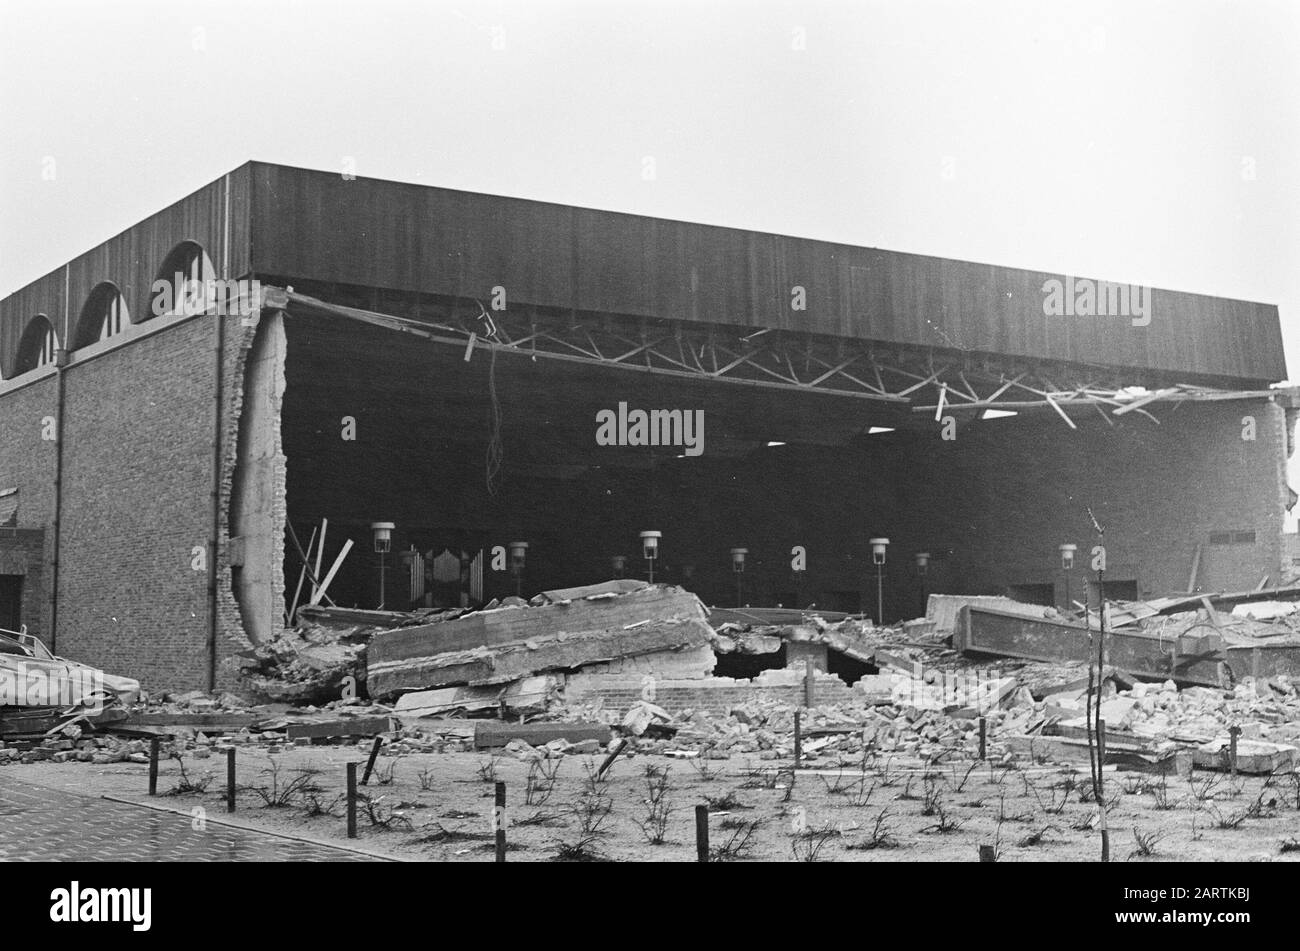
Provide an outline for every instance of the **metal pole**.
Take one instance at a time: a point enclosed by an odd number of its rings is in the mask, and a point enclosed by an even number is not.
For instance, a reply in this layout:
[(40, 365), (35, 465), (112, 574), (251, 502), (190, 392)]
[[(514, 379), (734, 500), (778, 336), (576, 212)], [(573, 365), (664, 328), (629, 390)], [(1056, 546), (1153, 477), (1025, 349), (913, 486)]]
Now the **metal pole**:
[(361, 782), (362, 786), (367, 786), (383, 741), (383, 737), (377, 734), (374, 739)]
[(506, 860), (507, 843), (506, 838), (506, 787), (504, 782), (497, 781), (495, 785), (495, 802), (494, 821), (495, 843), (495, 861), (503, 864)]
[(805, 661), (804, 705), (810, 708), (815, 705), (815, 672), (813, 659), (809, 656)]
[(801, 715), (799, 710), (794, 710), (794, 746), (795, 768), (797, 769), (801, 767), (802, 750)]
[(709, 862), (709, 813), (707, 805), (696, 805), (695, 813), (697, 861), (704, 863)]
[(148, 795), (153, 796), (157, 795), (158, 765), (160, 738), (155, 736), (151, 739), (150, 748), (149, 771), (149, 784)]
[(227, 750), (227, 812), (232, 813), (236, 811), (236, 750), (232, 747)]
[(380, 595), (380, 609), (383, 609), (385, 605), (385, 583), (384, 560), (384, 554), (381, 550), (380, 554), (379, 567), (380, 583), (379, 587)]
[(877, 580), (878, 584), (877, 613), (876, 623), (878, 627), (883, 627), (883, 566), (877, 563)]
[(346, 766), (347, 798), (347, 838), (357, 838), (356, 808), (357, 796), (357, 762), (348, 762)]
[(978, 721), (979, 735), (979, 759), (982, 761), (986, 759), (986, 750), (987, 722), (985, 717), (981, 716)]

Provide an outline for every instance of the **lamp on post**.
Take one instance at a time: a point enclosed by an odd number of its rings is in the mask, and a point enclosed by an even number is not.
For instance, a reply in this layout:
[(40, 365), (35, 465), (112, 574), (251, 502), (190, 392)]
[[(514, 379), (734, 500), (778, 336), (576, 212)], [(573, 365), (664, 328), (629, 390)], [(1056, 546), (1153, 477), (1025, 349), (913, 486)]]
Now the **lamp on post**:
[(743, 604), (743, 592), (742, 585), (745, 562), (745, 558), (748, 552), (747, 548), (733, 547), (730, 551), (732, 562), (732, 569), (735, 576), (736, 586), (736, 605), (739, 609)]
[(876, 622), (878, 626), (883, 626), (883, 567), (886, 562), (886, 552), (890, 539), (883, 537), (876, 537), (869, 540), (871, 546), (873, 559), (877, 573), (877, 613)]
[(525, 566), (526, 554), (529, 544), (524, 541), (515, 541), (508, 544), (510, 574), (515, 578), (516, 597), (522, 597), (522, 579)]
[(385, 574), (384, 555), (391, 550), (391, 536), (396, 524), (389, 522), (374, 522), (370, 525), (373, 535), (373, 544), (374, 550), (379, 556), (379, 610), (383, 609), (385, 605)]
[(658, 556), (658, 546), (662, 533), (658, 531), (641, 531), (640, 536), (643, 548), (643, 555), (647, 563), (648, 581), (653, 584), (654, 570), (654, 563)]
[(611, 556), (611, 567), (615, 578), (623, 578), (626, 567), (627, 555), (620, 555)]
[(1061, 557), (1061, 565), (1065, 581), (1066, 607), (1067, 612), (1072, 610), (1070, 587), (1070, 572), (1074, 565), (1074, 558), (1078, 545), (1066, 543), (1059, 546), (1059, 550)]

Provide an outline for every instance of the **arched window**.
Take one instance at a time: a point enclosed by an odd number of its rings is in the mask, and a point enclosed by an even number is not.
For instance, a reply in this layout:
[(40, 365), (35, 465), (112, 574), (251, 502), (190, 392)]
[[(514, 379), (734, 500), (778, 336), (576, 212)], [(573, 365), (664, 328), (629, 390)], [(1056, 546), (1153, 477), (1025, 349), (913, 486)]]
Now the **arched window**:
[(16, 375), (34, 370), (54, 363), (59, 344), (54, 327), (44, 315), (38, 315), (29, 322), (20, 342), (15, 370)]
[(215, 271), (211, 260), (199, 244), (191, 241), (186, 241), (176, 246), (168, 256), (152, 286), (150, 316), (192, 315), (205, 312), (215, 301), (210, 299), (215, 293)]
[(73, 349), (79, 348), (119, 334), (130, 322), (126, 301), (116, 285), (111, 282), (103, 282), (93, 289), (81, 311), (74, 336)]

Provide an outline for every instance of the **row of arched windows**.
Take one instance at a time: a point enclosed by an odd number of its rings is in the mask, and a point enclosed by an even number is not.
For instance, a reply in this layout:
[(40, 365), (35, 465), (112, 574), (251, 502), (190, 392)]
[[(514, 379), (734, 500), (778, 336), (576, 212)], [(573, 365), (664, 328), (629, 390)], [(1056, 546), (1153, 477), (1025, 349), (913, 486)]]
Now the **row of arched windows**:
[[(132, 318), (124, 295), (115, 283), (107, 280), (95, 286), (87, 297), (72, 331), (71, 349), (75, 350), (118, 335), (129, 326), (143, 322), (155, 316), (193, 315), (207, 311), (214, 283), (215, 272), (210, 258), (199, 244), (185, 240), (170, 252), (151, 288), (149, 312)], [(45, 314), (38, 314), (29, 321), (20, 339), (14, 375), (30, 372), (54, 363), (60, 344), (56, 328)]]

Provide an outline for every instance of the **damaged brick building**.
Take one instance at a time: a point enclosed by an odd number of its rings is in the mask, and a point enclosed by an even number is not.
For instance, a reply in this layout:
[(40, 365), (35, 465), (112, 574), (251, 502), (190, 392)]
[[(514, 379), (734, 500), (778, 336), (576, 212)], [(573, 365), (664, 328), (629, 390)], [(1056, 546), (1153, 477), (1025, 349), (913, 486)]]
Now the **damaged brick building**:
[[(1086, 559), (1063, 572), (1057, 546), (1094, 544), (1089, 508), (1106, 530), (1108, 581), (1118, 597), (1252, 588), (1291, 569), (1282, 529), (1297, 398), (1270, 386), (1286, 377), (1277, 307), (1155, 289), (1148, 319), (1044, 313), (1044, 288), (1056, 275), (250, 162), (0, 301), (0, 627), (24, 624), (60, 654), (137, 677), (149, 688), (215, 687), (233, 677), (226, 659), (278, 633), (300, 592), (301, 554), (327, 519), (320, 574), (350, 545), (327, 589), (336, 604), (372, 608), (494, 597), (644, 573), (640, 532), (661, 532), (655, 578), (688, 588), (710, 604), (799, 605), (876, 614), (877, 579), (869, 539), (891, 539), (882, 575), (884, 621), (922, 615), (926, 592), (1013, 594), (1022, 600), (1061, 604), (1086, 592)], [(703, 413), (702, 447), (597, 440), (598, 420), (623, 408)], [(525, 539), (519, 578), (492, 553)], [(375, 553), (373, 524), (393, 524), (390, 552)], [(746, 549), (739, 584), (730, 549)]]

